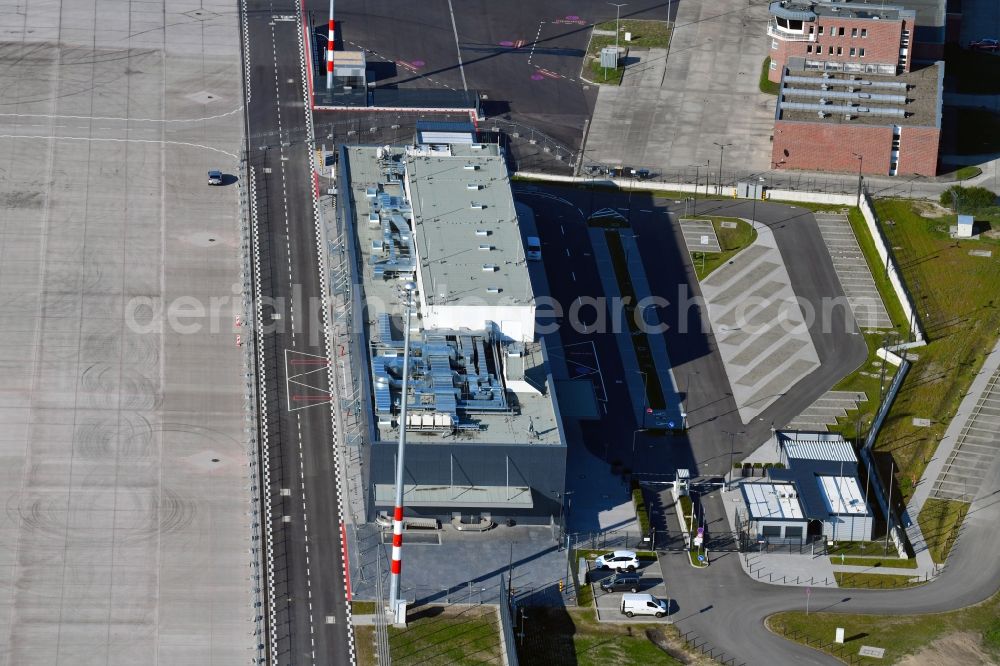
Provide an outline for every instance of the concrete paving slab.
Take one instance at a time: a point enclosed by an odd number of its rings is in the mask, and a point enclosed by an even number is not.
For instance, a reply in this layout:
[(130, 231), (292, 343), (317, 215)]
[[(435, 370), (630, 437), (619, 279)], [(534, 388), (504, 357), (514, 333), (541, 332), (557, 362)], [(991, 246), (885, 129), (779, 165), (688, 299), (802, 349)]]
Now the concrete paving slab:
[[(7, 509), (0, 531), (10, 548), (0, 549), (0, 651), (11, 664), (235, 663), (247, 659), (250, 598), (242, 353), (229, 333), (240, 305), (231, 288), (239, 279), (236, 188), (205, 188), (204, 172), (213, 166), (235, 173), (241, 137), (238, 29), (232, 7), (210, 0), (201, 9), (214, 15), (192, 19), (173, 3), (156, 2), (112, 12), (93, 3), (49, 2), (22, 6), (14, 23), (5, 23), (0, 55), (5, 111), (0, 118), (0, 202), (0, 298), (9, 317), (0, 364), (0, 431), (5, 433), (0, 493)], [(204, 304), (220, 296), (220, 329), (183, 332), (153, 318), (157, 309), (182, 297)], [(217, 90), (228, 105), (212, 107), (186, 98), (192, 91)], [(183, 240), (197, 234), (211, 235), (217, 242), (198, 248)]]
[(822, 236), (830, 252), (834, 267), (859, 327), (867, 329), (876, 328), (891, 328), (892, 324), (846, 215), (826, 214), (817, 214), (816, 219)]
[(719, 268), (702, 282), (703, 295), (708, 305), (708, 316), (717, 337), (720, 352), (742, 420), (746, 423), (772, 403), (795, 383), (819, 365), (818, 356), (804, 323), (804, 317), (797, 301), (780, 253), (769, 229), (761, 228), (754, 244), (734, 257), (733, 261)]
[[(767, 5), (728, 0), (710, 3), (679, 3), (672, 40), (664, 71), (658, 82), (653, 69), (635, 81), (637, 85), (600, 87), (585, 149), (589, 158), (601, 163), (634, 165), (695, 175), (689, 165), (709, 161), (717, 168), (720, 150), (713, 143), (732, 144), (725, 152), (725, 164), (740, 165), (742, 169), (763, 170), (769, 167), (775, 98), (758, 91), (759, 68), (767, 54), (767, 40), (761, 37), (767, 18)], [(726, 109), (725, 113), (705, 113), (705, 109)]]

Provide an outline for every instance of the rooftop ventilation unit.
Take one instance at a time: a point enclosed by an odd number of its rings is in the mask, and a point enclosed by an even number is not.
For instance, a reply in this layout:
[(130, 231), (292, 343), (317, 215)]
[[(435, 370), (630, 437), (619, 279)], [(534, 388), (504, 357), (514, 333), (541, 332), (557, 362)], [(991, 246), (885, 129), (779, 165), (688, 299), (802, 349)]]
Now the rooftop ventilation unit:
[(492, 251), (493, 247), (492, 245), (486, 244), (480, 244), (477, 248), (481, 251)]
[(463, 166), (464, 170), (466, 170), (475, 171), (479, 169), (479, 165), (468, 164)]
[(467, 184), (466, 186), (467, 190), (478, 190), (482, 187), (478, 184)]
[(487, 287), (486, 289), (487, 293), (496, 294), (502, 293), (502, 289), (498, 287)]
[(485, 208), (484, 204), (478, 203), (473, 202), (471, 205), (471, 209), (476, 210), (481, 210)]
[(477, 229), (475, 233), (476, 233), (476, 236), (483, 237), (487, 237), (492, 233), (488, 230), (484, 229)]
[(496, 264), (482, 264), (482, 272), (495, 272), (500, 269)]

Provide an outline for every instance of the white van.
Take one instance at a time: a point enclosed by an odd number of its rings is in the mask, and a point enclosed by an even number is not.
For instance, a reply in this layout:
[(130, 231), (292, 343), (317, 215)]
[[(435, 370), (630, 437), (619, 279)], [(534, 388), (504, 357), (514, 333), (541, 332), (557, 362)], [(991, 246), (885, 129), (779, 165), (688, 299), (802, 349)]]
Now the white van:
[(632, 617), (636, 615), (651, 615), (660, 618), (667, 614), (668, 609), (665, 601), (655, 598), (653, 595), (644, 593), (624, 593), (622, 596), (620, 611), (628, 617)]
[(528, 260), (536, 261), (541, 260), (541, 247), (540, 238), (533, 236), (529, 236), (526, 238), (525, 249), (525, 255)]

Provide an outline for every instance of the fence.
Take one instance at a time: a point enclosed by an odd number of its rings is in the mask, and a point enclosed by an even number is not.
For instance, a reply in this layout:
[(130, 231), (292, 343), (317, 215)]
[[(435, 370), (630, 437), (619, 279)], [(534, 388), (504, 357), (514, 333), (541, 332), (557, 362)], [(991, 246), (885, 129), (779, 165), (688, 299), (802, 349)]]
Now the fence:
[(518, 666), (518, 658), (516, 648), (514, 625), (516, 609), (514, 604), (508, 593), (507, 580), (505, 574), (500, 574), (500, 581), (499, 585), (500, 595), (498, 613), (499, 611), (502, 645), (504, 650), (505, 662), (508, 666)]
[(630, 549), (628, 548), (654, 549), (656, 536), (653, 543), (643, 542), (644, 537), (636, 530), (606, 530), (596, 532), (570, 534), (573, 546), (572, 550)]
[(869, 192), (865, 191), (861, 201), (860, 208), (880, 259), (884, 267), (885, 274), (888, 279), (907, 318), (913, 341), (921, 344), (925, 343), (925, 338), (912, 297), (905, 285), (895, 259), (890, 250), (890, 245), (879, 223)]
[(827, 642), (816, 639), (798, 630), (788, 630), (784, 628), (777, 628), (769, 626), (770, 629), (779, 635), (790, 640), (801, 643), (818, 650), (826, 652), (844, 661), (849, 664), (859, 664), (864, 663), (861, 656), (854, 652), (854, 647), (850, 648), (843, 644), (839, 644), (831, 641)]

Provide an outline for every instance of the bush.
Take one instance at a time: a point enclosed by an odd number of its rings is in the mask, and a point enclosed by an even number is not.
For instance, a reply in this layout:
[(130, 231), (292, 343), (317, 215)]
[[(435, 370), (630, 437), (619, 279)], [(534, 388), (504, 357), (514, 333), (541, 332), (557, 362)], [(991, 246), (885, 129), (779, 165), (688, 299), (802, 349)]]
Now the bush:
[(757, 462), (753, 463), (753, 468), (756, 469), (761, 469), (763, 466), (764, 465), (760, 462)]
[(763, 468), (766, 470), (767, 469), (771, 469), (774, 465), (775, 464), (771, 462), (767, 462), (763, 464)]
[(637, 488), (632, 491), (632, 497), (635, 508), (637, 519), (640, 526), (640, 530), (643, 535), (648, 535), (650, 527), (650, 521), (641, 488)]
[(1000, 651), (1000, 619), (996, 619), (986, 629), (983, 634), (983, 640), (985, 644), (995, 651)]
[(743, 465), (743, 463), (738, 462), (734, 462), (733, 465), (733, 469), (741, 469)]
[(945, 206), (953, 207), (956, 211), (973, 211), (993, 206), (996, 201), (996, 194), (987, 188), (975, 186), (966, 188), (959, 185), (953, 185), (940, 194), (940, 203)]
[(773, 464), (774, 469), (785, 469), (785, 467), (784, 463), (779, 462)]
[(693, 505), (691, 498), (685, 495), (680, 497), (680, 502), (684, 523), (686, 528), (690, 523), (690, 519), (692, 515)]

